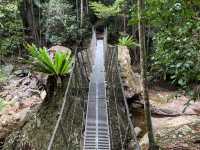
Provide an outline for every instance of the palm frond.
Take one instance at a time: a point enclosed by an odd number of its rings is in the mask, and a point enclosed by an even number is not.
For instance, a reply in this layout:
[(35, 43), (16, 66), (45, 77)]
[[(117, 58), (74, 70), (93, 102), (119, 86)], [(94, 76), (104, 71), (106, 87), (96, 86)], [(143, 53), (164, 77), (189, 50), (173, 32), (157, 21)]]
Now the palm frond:
[(123, 46), (127, 46), (128, 48), (132, 48), (136, 46), (139, 46), (139, 44), (135, 42), (134, 38), (131, 36), (127, 36), (125, 37), (121, 37), (118, 42), (119, 42), (119, 45)]
[(55, 75), (59, 76), (62, 75), (62, 76), (67, 74), (71, 72), (72, 65), (74, 61), (73, 57), (72, 57), (70, 52), (66, 52), (56, 51), (55, 56), (54, 58), (51, 58), (46, 48), (45, 47), (41, 48), (37, 48), (34, 44), (31, 45), (29, 44), (25, 46), (29, 53), (33, 62), (31, 63), (36, 70), (40, 72), (46, 73), (51, 75)]

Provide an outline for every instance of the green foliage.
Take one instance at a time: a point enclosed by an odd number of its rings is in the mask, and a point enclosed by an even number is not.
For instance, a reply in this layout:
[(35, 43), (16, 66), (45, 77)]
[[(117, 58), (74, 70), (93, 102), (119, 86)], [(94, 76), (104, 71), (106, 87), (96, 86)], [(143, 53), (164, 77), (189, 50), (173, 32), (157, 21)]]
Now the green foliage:
[(0, 42), (0, 53), (4, 55), (5, 54), (11, 53), (19, 47), (23, 41), (23, 34), (22, 27), (23, 27), (21, 19), (19, 14), (18, 7), (17, 8), (18, 2), (16, 1), (5, 1), (0, 4), (0, 37), (1, 35)]
[(67, 52), (56, 51), (55, 56), (54, 58), (51, 58), (45, 47), (41, 48), (37, 48), (34, 44), (30, 45), (28, 44), (26, 47), (26, 48), (29, 52), (31, 56), (34, 61), (33, 66), (34, 64), (35, 69), (38, 71), (52, 75), (62, 76), (70, 73), (72, 66), (72, 65), (74, 61), (73, 57), (71, 57), (71, 53)]
[(69, 1), (65, 0), (50, 0), (48, 4), (47, 2), (44, 6), (43, 11), (44, 32), (45, 30), (46, 34), (46, 39), (52, 43), (55, 44), (67, 42), (76, 40), (78, 36), (79, 36), (81, 31), (79, 27), (79, 23), (77, 22), (76, 13)]
[(0, 82), (2, 82), (6, 80), (7, 79), (7, 75), (5, 74), (1, 68), (0, 69)]
[[(196, 81), (200, 81), (200, 68), (198, 67), (200, 64), (200, 42), (199, 38), (200, 22), (195, 18), (199, 18), (199, 12), (200, 6), (198, 0), (191, 1), (185, 0), (172, 0), (168, 1), (164, 0), (147, 0), (144, 15), (145, 17), (141, 19), (153, 29), (154, 49), (152, 56), (152, 60), (151, 73), (164, 79), (170, 81), (174, 84), (178, 85), (184, 88), (187, 88), (188, 84)], [(133, 8), (132, 18), (128, 23), (134, 24), (138, 22), (138, 19), (136, 11), (137, 6)]]
[(5, 99), (4, 101), (1, 97), (0, 100), (0, 111), (2, 111), (5, 107), (7, 104), (5, 101)]
[(117, 0), (112, 4), (114, 5), (107, 5), (109, 6), (102, 4), (104, 3), (98, 2), (91, 2), (90, 5), (91, 8), (97, 16), (97, 17), (106, 19), (112, 16), (118, 16), (121, 11), (122, 13), (122, 10), (124, 6), (126, 1), (124, 0)]
[(195, 16), (198, 17), (198, 13), (192, 8), (195, 8), (194, 4), (188, 5), (189, 2), (182, 0), (164, 1), (160, 0), (160, 1), (149, 0), (151, 6), (147, 12), (148, 16), (151, 16), (150, 24), (155, 27), (160, 28), (154, 36), (154, 44), (155, 42), (154, 48), (155, 50), (152, 56), (152, 60), (153, 64), (152, 68), (152, 72), (158, 74), (166, 80), (170, 80), (174, 84), (179, 85), (182, 87), (186, 88), (189, 83), (196, 81), (200, 81), (200, 67), (199, 69), (200, 61), (200, 42), (199, 38), (200, 22), (195, 19)]
[(119, 40), (119, 45), (123, 46), (127, 46), (128, 48), (132, 48), (136, 46), (139, 46), (139, 44), (135, 43), (135, 41), (133, 37), (131, 36), (124, 36), (126, 37), (121, 37)]
[(155, 39), (156, 45), (156, 50), (152, 57), (153, 63), (153, 67), (152, 65), (153, 72), (157, 71), (157, 73), (164, 76), (164, 79), (168, 79), (165, 77), (169, 76), (173, 83), (178, 84), (182, 86), (186, 86), (189, 82), (193, 81), (197, 81), (200, 80), (200, 67), (199, 69), (200, 61), (200, 54), (199, 52), (200, 44), (196, 41), (191, 38), (187, 37), (188, 38), (183, 38), (179, 32), (171, 32), (167, 31), (169, 32), (162, 32), (157, 34)]

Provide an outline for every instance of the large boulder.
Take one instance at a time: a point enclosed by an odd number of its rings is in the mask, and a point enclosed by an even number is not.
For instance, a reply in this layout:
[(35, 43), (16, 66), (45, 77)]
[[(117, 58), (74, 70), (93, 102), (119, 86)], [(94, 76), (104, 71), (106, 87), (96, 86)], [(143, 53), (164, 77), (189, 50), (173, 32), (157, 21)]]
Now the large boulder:
[(200, 145), (199, 144), (200, 138), (199, 133), (200, 135), (199, 129), (200, 125), (200, 121), (198, 116), (189, 116), (189, 118), (184, 117), (180, 118), (181, 117), (172, 119), (173, 120), (172, 125), (169, 125), (169, 122), (168, 125), (172, 127), (165, 127), (161, 129), (157, 130), (156, 135), (157, 142), (162, 150), (173, 150), (177, 149), (186, 150), (198, 150), (200, 149)]
[(51, 47), (50, 47), (48, 51), (49, 51), (51, 57), (53, 57), (57, 51), (63, 52), (66, 53), (71, 53), (71, 50), (69, 48), (62, 46), (56, 45)]
[(121, 71), (121, 75), (125, 89), (126, 94), (125, 92), (127, 98), (130, 98), (135, 96), (136, 95), (140, 95), (141, 93), (140, 77), (139, 73), (133, 71), (131, 64), (131, 59), (130, 55), (129, 50), (127, 47), (123, 46), (119, 46), (118, 49), (118, 58), (120, 66)]

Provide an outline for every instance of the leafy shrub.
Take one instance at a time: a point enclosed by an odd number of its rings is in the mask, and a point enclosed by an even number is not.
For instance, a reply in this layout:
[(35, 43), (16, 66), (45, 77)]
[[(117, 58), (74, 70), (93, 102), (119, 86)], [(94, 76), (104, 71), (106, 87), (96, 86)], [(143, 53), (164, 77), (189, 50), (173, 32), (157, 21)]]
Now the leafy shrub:
[(115, 2), (111, 5), (104, 5), (103, 3), (99, 2), (90, 2), (90, 6), (91, 8), (97, 16), (98, 18), (102, 18), (106, 19), (112, 16), (116, 16), (119, 15), (119, 14), (122, 10), (124, 6), (126, 1), (124, 0), (115, 0)]
[(194, 36), (200, 26), (200, 24), (196, 24), (195, 22), (188, 21), (186, 24), (169, 29), (164, 30), (166, 31), (158, 32), (156, 35), (154, 40), (156, 45), (154, 55), (153, 53), (152, 59), (153, 61), (152, 72), (156, 72), (158, 74), (162, 75), (164, 79), (168, 79), (171, 80), (173, 84), (177, 84), (183, 87), (185, 87), (191, 82), (196, 81), (200, 81), (200, 44), (198, 39)]
[(70, 73), (72, 66), (72, 65), (74, 61), (73, 57), (71, 57), (71, 53), (67, 52), (56, 51), (55, 56), (54, 58), (51, 58), (46, 48), (45, 47), (41, 48), (37, 48), (34, 44), (30, 45), (28, 44), (26, 47), (30, 54), (32, 59), (34, 60), (33, 64), (35, 69), (40, 72), (46, 73), (52, 75), (62, 76)]
[[(200, 23), (198, 20), (199, 16), (200, 2), (197, 0), (191, 2), (183, 0), (173, 0), (169, 1), (157, 0), (147, 0), (144, 20), (151, 28), (153, 32), (152, 36), (154, 41), (153, 53), (151, 57), (152, 63), (151, 68), (151, 72), (154, 76), (162, 78), (169, 81), (173, 84), (178, 85), (184, 88), (188, 88), (189, 84), (193, 82), (200, 82), (200, 67), (199, 69), (200, 61), (200, 43), (199, 39)], [(133, 19), (130, 22), (136, 20), (138, 20), (134, 18), (138, 14), (133, 14)]]
[(23, 34), (22, 27), (23, 29), (22, 21), (19, 14), (18, 7), (17, 8), (18, 2), (16, 1), (4, 1), (0, 6), (0, 37), (1, 35), (0, 42), (0, 54), (2, 55), (6, 55), (12, 53), (21, 46), (21, 44), (23, 41)]
[(54, 44), (58, 44), (76, 40), (78, 36), (79, 36), (81, 31), (80, 32), (79, 24), (77, 21), (75, 9), (74, 11), (73, 6), (69, 1), (63, 0), (51, 0), (51, 1), (46, 3), (45, 7), (43, 9), (43, 21), (44, 23), (43, 30), (46, 31), (45, 35), (47, 40)]
[(119, 45), (123, 46), (127, 46), (129, 48), (133, 48), (135, 46), (140, 46), (138, 44), (134, 42), (134, 40), (132, 36), (128, 36), (124, 37), (121, 37), (119, 40)]

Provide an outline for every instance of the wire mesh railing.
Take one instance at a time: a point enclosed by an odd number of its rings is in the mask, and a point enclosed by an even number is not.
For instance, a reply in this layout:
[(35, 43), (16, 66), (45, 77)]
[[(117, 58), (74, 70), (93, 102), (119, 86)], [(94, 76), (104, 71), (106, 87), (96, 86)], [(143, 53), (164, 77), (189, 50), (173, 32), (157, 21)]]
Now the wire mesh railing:
[(109, 46), (107, 47), (106, 60), (106, 70), (107, 76), (106, 74), (107, 82), (107, 93), (109, 118), (111, 142), (111, 149), (116, 150), (127, 150), (130, 143), (130, 142), (134, 142), (134, 149), (139, 150), (140, 150), (140, 147), (138, 142), (137, 139), (134, 128), (133, 119), (130, 114), (129, 109), (125, 95), (120, 74), (120, 68), (118, 62), (118, 51), (116, 46)]
[(63, 149), (68, 150), (73, 150), (82, 149), (83, 143), (83, 133), (85, 122), (86, 103), (88, 88), (88, 84), (89, 82), (87, 76), (89, 72), (88, 71), (85, 67), (82, 67), (86, 64), (87, 58), (89, 56), (86, 56), (88, 53), (84, 51), (76, 51), (75, 56), (75, 62), (72, 69), (70, 76), (65, 94), (63, 99), (63, 103), (61, 107), (57, 121), (48, 146), (48, 150), (59, 150)]
[[(61, 108), (57, 122), (48, 146), (48, 150), (58, 150), (62, 149), (69, 150), (74, 150), (83, 149), (84, 139), (84, 131), (86, 116), (87, 100), (88, 96), (89, 78), (91, 69), (93, 65), (94, 56), (93, 54), (92, 47), (96, 46), (95, 40), (93, 39), (89, 50), (80, 51), (75, 54), (76, 58), (70, 77)], [(111, 149), (114, 150), (127, 150), (129, 146), (130, 142), (134, 142), (134, 149), (139, 150), (141, 149), (138, 143), (136, 135), (134, 130), (134, 126), (133, 119), (130, 114), (128, 105), (125, 96), (122, 82), (120, 74), (120, 68), (118, 62), (118, 51), (116, 46), (107, 46), (107, 33), (104, 37), (104, 41), (105, 63), (105, 67), (107, 87), (106, 92), (109, 120), (109, 126)], [(96, 37), (93, 31), (93, 38)]]

